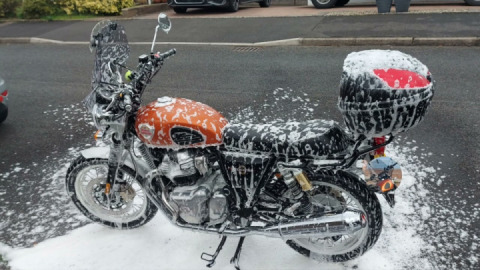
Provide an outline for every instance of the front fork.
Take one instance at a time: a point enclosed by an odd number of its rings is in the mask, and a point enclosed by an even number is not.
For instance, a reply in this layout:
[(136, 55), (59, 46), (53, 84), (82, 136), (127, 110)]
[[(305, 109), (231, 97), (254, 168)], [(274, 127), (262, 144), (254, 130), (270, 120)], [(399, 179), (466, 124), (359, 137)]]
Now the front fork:
[(111, 194), (111, 190), (115, 183), (116, 179), (123, 179), (123, 175), (121, 170), (119, 170), (123, 165), (125, 159), (125, 155), (129, 152), (125, 151), (126, 147), (124, 140), (117, 140), (114, 135), (112, 138), (112, 142), (110, 146), (110, 151), (108, 161), (108, 171), (105, 189), (105, 193), (107, 197)]

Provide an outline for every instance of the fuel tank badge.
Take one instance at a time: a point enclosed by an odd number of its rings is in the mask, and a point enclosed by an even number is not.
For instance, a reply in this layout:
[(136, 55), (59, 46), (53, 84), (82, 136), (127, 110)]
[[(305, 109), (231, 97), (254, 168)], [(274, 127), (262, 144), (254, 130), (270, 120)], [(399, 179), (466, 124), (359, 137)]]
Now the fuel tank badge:
[(141, 136), (147, 140), (150, 141), (152, 138), (155, 132), (155, 127), (151, 125), (145, 123), (141, 123), (143, 124), (138, 125), (138, 130)]

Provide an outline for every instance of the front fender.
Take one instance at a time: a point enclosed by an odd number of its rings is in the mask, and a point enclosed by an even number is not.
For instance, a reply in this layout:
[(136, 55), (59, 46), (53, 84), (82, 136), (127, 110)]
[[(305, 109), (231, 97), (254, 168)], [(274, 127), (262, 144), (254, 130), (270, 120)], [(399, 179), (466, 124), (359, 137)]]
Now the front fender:
[[(150, 171), (148, 166), (146, 162), (141, 158), (134, 156), (134, 162), (132, 159), (132, 155), (127, 154), (125, 160), (123, 161), (124, 165), (129, 167), (142, 177), (145, 177), (148, 172)], [(93, 147), (80, 151), (80, 153), (84, 158), (88, 159), (92, 159), (96, 158), (101, 159), (109, 159), (110, 149), (109, 147)]]

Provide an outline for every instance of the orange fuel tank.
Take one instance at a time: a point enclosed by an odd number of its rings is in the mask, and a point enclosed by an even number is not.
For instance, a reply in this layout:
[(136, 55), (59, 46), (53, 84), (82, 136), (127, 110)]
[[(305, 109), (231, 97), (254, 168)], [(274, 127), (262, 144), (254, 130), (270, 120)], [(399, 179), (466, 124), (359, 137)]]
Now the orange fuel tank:
[(162, 97), (146, 106), (139, 109), (136, 120), (135, 127), (138, 136), (143, 142), (152, 147), (167, 148), (173, 148), (199, 146), (207, 146), (220, 145), (222, 142), (222, 135), (223, 129), (228, 122), (221, 114), (212, 108), (204, 104), (187, 99), (179, 98)]

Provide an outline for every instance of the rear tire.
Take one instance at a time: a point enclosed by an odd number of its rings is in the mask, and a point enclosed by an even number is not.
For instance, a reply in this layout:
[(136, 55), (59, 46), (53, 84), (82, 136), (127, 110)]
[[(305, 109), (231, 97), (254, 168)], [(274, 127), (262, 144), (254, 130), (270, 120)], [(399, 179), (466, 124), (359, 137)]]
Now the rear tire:
[(180, 14), (185, 14), (187, 12), (187, 8), (185, 7), (173, 7), (173, 11), (174, 9), (175, 13)]
[(336, 4), (334, 5), (337, 7), (342, 7), (346, 5), (348, 2), (349, 4), (349, 0), (337, 0)]
[(226, 11), (233, 12), (237, 12), (239, 8), (240, 0), (229, 0), (229, 3), (226, 8), (228, 10)]
[(465, 0), (466, 4), (472, 6), (480, 6), (480, 0)]
[(271, 4), (271, 0), (264, 0), (259, 2), (260, 7), (265, 8), (270, 6)]
[[(314, 187), (317, 192), (312, 198), (312, 203), (314, 203), (314, 197), (320, 196), (324, 206), (326, 201), (335, 208), (341, 209), (352, 203), (358, 204), (359, 209), (366, 213), (367, 224), (366, 228), (347, 236), (339, 236), (323, 238), (308, 238), (288, 240), (286, 243), (296, 251), (305, 256), (316, 260), (325, 261), (342, 262), (356, 258), (362, 255), (374, 245), (380, 236), (383, 220), (383, 216), (380, 204), (375, 194), (367, 188), (366, 184), (352, 173), (341, 171), (334, 173), (328, 173), (318, 174), (310, 178)], [(329, 243), (328, 250), (323, 252), (318, 250), (325, 249), (325, 243)]]
[[(119, 188), (117, 196), (107, 199), (104, 193), (104, 186), (108, 169), (108, 159), (87, 159), (81, 156), (72, 163), (67, 172), (66, 181), (66, 187), (68, 194), (77, 208), (88, 218), (93, 221), (113, 228), (126, 229), (130, 229), (139, 227), (147, 223), (155, 216), (157, 209), (148, 198), (145, 191), (140, 184), (135, 178), (135, 173), (131, 168), (124, 166), (118, 170), (124, 176), (116, 180)], [(111, 192), (116, 189), (114, 184)]]
[(312, 0), (312, 4), (318, 9), (325, 9), (334, 7), (336, 4), (337, 0)]
[(0, 123), (4, 122), (6, 119), (8, 115), (8, 107), (1, 103), (0, 104)]

